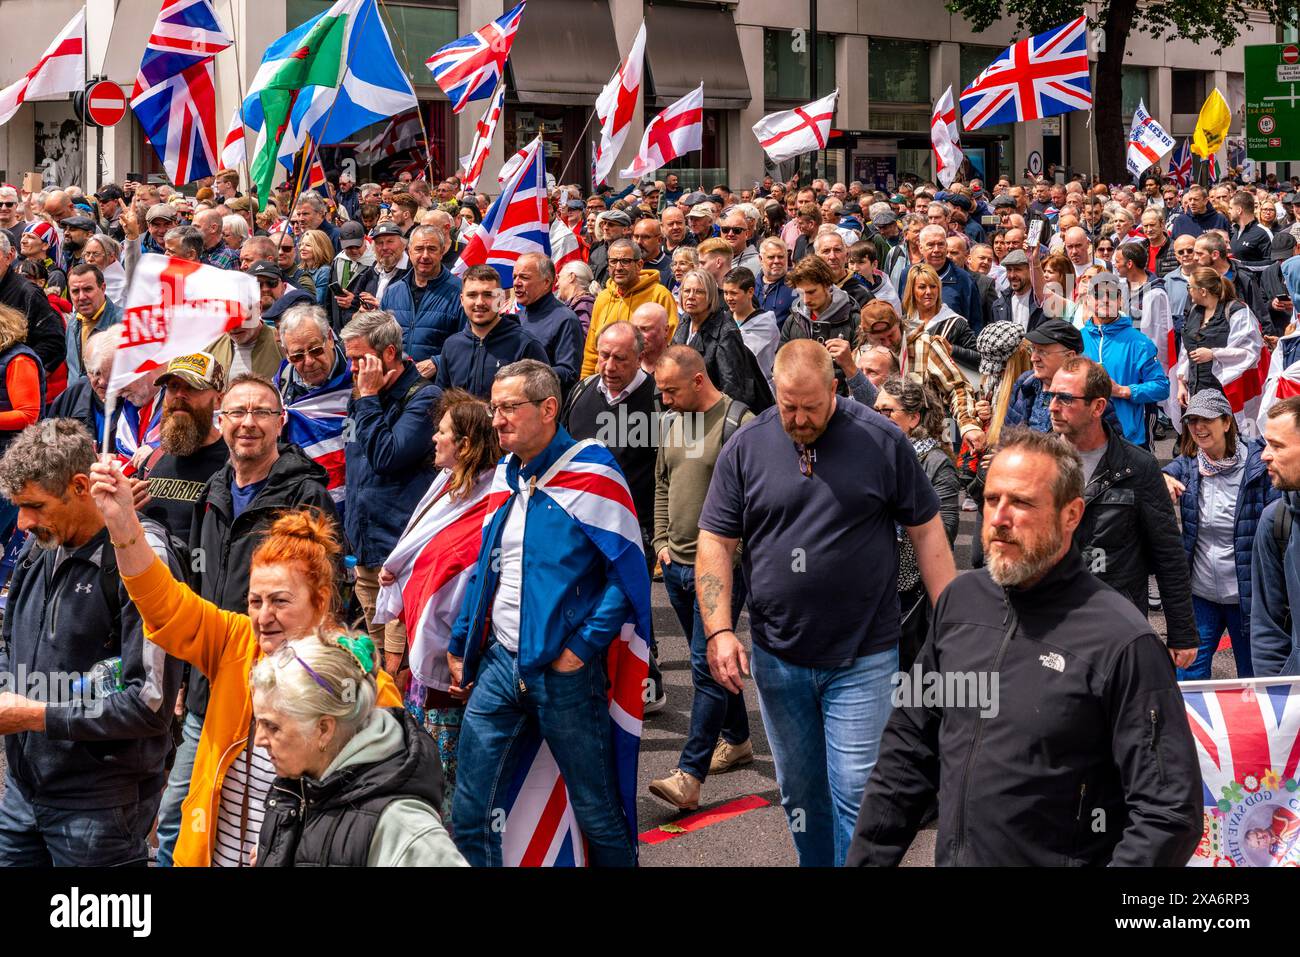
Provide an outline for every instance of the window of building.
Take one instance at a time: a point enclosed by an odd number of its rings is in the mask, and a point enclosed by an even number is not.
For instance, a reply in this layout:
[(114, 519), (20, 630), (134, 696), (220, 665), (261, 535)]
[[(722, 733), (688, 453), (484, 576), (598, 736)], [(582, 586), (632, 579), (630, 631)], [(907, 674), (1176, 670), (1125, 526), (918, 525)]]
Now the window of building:
[(924, 104), (928, 108), (931, 102), (929, 52), (929, 43), (871, 37), (869, 43), (869, 95), (872, 103)]
[(1206, 95), (1205, 88), (1205, 75), (1203, 71), (1175, 69), (1171, 71), (1172, 114), (1198, 114), (1203, 104)]
[(1151, 105), (1150, 101), (1149, 78), (1150, 74), (1148, 68), (1133, 66), (1123, 66), (1121, 80), (1122, 88), (1122, 116), (1128, 123), (1141, 101), (1145, 103), (1149, 112)]
[(767, 100), (796, 100), (804, 102), (827, 95), (835, 89), (835, 37), (819, 32), (817, 36), (817, 79), (818, 91), (815, 96), (809, 94), (809, 55), (806, 31), (768, 30), (764, 30), (764, 93)]
[[(965, 89), (981, 72), (991, 64), (1003, 48), (980, 46), (971, 46), (963, 44), (960, 49), (959, 64), (961, 89)], [(954, 95), (958, 94), (960, 90), (954, 90)]]

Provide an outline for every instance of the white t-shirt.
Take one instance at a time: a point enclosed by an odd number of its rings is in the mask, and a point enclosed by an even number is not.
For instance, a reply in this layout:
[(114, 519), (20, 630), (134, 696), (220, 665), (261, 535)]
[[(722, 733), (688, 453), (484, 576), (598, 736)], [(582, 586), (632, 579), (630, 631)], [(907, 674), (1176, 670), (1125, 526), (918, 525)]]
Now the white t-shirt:
[(1030, 318), (1030, 292), (1018, 295), (1013, 293), (1011, 297), (1011, 319), (1027, 332)]
[(492, 626), (496, 638), (511, 654), (517, 654), (519, 649), (520, 605), (522, 578), (522, 562), (526, 508), (528, 503), (528, 486), (523, 486), (512, 504), (503, 529), (500, 547), (500, 575), (492, 609)]
[(252, 354), (255, 343), (247, 345), (243, 345), (232, 341), (232, 350), (231, 367), (228, 373), (228, 382), (240, 374), (252, 372)]

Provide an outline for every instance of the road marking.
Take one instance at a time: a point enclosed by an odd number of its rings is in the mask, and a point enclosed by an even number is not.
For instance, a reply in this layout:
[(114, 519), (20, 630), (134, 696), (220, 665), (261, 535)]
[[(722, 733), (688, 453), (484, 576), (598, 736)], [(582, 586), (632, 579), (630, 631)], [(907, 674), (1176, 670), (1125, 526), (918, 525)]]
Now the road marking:
[(697, 812), (668, 824), (673, 830), (667, 831), (659, 827), (644, 832), (639, 836), (640, 843), (652, 845), (676, 838), (682, 834), (697, 831), (703, 828), (738, 816), (752, 810), (770, 805), (769, 801), (757, 795), (750, 795), (713, 808)]

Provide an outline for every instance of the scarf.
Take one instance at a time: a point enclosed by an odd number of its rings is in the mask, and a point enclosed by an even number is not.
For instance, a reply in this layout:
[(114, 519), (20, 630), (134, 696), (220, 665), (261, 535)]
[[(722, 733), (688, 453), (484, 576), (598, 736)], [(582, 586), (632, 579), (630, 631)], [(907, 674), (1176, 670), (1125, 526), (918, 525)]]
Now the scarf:
[(1197, 458), (1200, 475), (1207, 477), (1212, 477), (1232, 472), (1240, 465), (1241, 455), (1239, 447), (1232, 456), (1217, 460), (1209, 458), (1203, 450), (1198, 450)]
[(933, 438), (928, 437), (923, 439), (913, 439), (911, 440), (915, 453), (920, 460), (923, 460), (929, 452), (938, 447), (938, 442)]

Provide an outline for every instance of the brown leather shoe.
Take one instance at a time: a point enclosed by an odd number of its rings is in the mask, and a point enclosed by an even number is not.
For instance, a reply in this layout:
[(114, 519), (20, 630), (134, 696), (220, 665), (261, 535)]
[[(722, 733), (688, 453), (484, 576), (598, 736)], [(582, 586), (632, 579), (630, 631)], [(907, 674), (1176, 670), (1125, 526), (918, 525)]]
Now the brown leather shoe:
[(710, 774), (725, 772), (741, 765), (751, 763), (753, 759), (753, 747), (749, 739), (739, 744), (731, 744), (720, 738), (711, 759)]
[(675, 767), (667, 777), (652, 781), (647, 788), (653, 795), (683, 811), (698, 809), (702, 782), (691, 775)]

